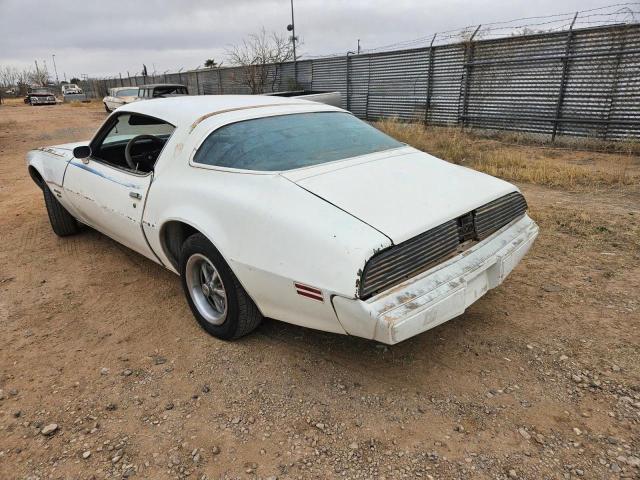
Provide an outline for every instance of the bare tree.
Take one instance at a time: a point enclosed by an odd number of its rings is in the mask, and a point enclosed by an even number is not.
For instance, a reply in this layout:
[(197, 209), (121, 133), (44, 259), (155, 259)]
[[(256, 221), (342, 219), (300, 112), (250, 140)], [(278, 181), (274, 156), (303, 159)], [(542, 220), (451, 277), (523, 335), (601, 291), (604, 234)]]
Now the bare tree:
[(39, 66), (38, 68), (30, 71), (28, 80), (32, 85), (46, 86), (49, 80), (49, 75), (48, 71), (46, 67)]
[(15, 75), (15, 68), (10, 66), (0, 66), (0, 87), (5, 88), (14, 86), (16, 82)]
[(43, 85), (47, 81), (48, 75), (46, 71), (37, 72), (29, 68), (20, 69), (14, 66), (8, 65), (4, 66), (0, 66), (0, 87), (5, 88), (9, 88), (16, 87), (19, 93), (25, 93), (30, 84), (39, 84)]
[(273, 88), (277, 80), (282, 63), (292, 59), (293, 55), (292, 46), (288, 39), (274, 32), (267, 34), (264, 28), (259, 33), (251, 35), (240, 44), (233, 47), (227, 51), (228, 60), (233, 65), (240, 67), (240, 78), (236, 81), (247, 86), (253, 94), (264, 93), (271, 70), (272, 74), (271, 88)]

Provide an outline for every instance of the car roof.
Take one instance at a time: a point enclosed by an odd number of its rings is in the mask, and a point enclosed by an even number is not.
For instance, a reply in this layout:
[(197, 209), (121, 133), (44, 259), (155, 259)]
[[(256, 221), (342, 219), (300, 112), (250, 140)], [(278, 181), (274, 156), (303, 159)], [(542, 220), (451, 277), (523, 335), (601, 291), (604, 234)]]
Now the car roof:
[(152, 99), (133, 102), (118, 108), (118, 112), (128, 112), (151, 116), (169, 122), (177, 127), (192, 124), (202, 117), (224, 111), (246, 109), (257, 107), (299, 104), (300, 105), (317, 106), (317, 103), (300, 99), (257, 95), (194, 95)]

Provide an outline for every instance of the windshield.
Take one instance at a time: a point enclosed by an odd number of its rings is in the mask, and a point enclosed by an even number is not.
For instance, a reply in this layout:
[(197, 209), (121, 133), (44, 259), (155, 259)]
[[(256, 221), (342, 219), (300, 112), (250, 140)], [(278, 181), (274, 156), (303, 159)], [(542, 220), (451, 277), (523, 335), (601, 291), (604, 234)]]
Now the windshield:
[(51, 94), (51, 93), (48, 89), (42, 88), (37, 88), (32, 90), (32, 93), (39, 94)]
[(163, 138), (168, 138), (174, 130), (173, 126), (167, 123), (157, 119), (134, 114), (125, 113), (120, 115), (115, 123), (105, 137), (100, 148), (115, 144), (125, 143), (134, 137), (142, 134), (157, 136)]
[(284, 171), (314, 165), (400, 147), (404, 145), (350, 114), (341, 112), (314, 112), (261, 118), (243, 121), (224, 126), (211, 133), (199, 148), (194, 157), (194, 162), (209, 165), (249, 170), (266, 171)]
[(131, 88), (133, 89), (128, 89), (117, 91), (116, 96), (120, 97), (133, 96), (137, 96), (138, 92), (138, 88)]

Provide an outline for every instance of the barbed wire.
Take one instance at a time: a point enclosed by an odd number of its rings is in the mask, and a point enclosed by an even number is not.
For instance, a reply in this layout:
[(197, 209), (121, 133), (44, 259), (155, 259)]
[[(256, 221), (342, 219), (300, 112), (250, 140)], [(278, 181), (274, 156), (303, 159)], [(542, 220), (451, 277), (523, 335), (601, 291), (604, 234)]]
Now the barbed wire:
[[(577, 11), (537, 16), (524, 17), (508, 20), (483, 23), (476, 33), (477, 24), (433, 33), (429, 35), (372, 48), (359, 50), (361, 54), (366, 54), (426, 47), (430, 45), (439, 45), (468, 41), (475, 31), (474, 40), (487, 40), (495, 38), (503, 38), (520, 35), (555, 32), (561, 32), (569, 29), (573, 25), (573, 29), (615, 25), (637, 23), (640, 18), (640, 1), (618, 3)], [(345, 52), (336, 52), (331, 54), (305, 55), (299, 60), (344, 56)]]

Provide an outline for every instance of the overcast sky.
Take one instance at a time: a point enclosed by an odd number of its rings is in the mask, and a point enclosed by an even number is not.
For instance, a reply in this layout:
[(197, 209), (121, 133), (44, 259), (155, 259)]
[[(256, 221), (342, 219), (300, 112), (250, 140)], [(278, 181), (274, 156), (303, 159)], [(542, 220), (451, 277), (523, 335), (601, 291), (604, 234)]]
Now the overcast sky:
[[(60, 80), (85, 73), (91, 76), (101, 76), (139, 72), (144, 62), (150, 72), (176, 71), (180, 68), (193, 69), (212, 56), (218, 62), (225, 60), (225, 50), (263, 27), (268, 31), (285, 32), (290, 19), (290, 0), (144, 0), (0, 0), (0, 65), (28, 66), (45, 61), (52, 74), (52, 57), (54, 53)], [(299, 48), (303, 55), (317, 55), (355, 50), (358, 38), (366, 49), (427, 36), (436, 32), (475, 24), (588, 9), (614, 3), (601, 0), (478, 0), (474, 1), (442, 0), (345, 1), (341, 0), (295, 0), (296, 32), (302, 44)]]

